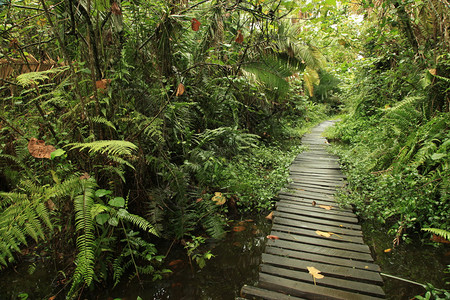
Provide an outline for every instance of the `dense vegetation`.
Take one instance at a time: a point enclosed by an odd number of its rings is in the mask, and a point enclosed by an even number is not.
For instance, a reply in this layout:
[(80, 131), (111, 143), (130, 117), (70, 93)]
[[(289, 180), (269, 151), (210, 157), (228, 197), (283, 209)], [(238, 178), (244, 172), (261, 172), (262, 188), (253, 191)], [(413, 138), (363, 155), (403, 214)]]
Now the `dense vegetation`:
[(448, 3), (431, 0), (418, 3), (389, 0), (356, 4), (332, 1), (296, 2), (287, 0), (245, 1), (218, 0), (189, 2), (184, 0), (136, 1), (68, 0), (64, 1), (25, 0), (21, 1), (0, 1), (1, 33), (0, 190), (0, 263), (5, 269), (35, 246), (50, 252), (57, 265), (71, 265), (60, 273), (66, 277), (59, 288), (71, 299), (96, 284), (117, 284), (126, 273), (139, 277), (148, 273), (156, 280), (167, 276), (156, 246), (161, 238), (185, 246), (187, 254), (201, 268), (212, 254), (198, 250), (206, 237), (220, 239), (227, 230), (228, 221), (246, 212), (270, 209), (273, 195), (286, 183), (286, 169), (295, 154), (301, 151), (298, 138), (313, 124), (345, 107), (350, 113), (331, 135), (340, 145), (339, 153), (350, 170), (350, 193), (341, 196), (355, 204), (364, 217), (388, 222), (397, 240), (414, 230), (429, 227), (441, 235), (448, 234), (449, 90), (450, 73)]

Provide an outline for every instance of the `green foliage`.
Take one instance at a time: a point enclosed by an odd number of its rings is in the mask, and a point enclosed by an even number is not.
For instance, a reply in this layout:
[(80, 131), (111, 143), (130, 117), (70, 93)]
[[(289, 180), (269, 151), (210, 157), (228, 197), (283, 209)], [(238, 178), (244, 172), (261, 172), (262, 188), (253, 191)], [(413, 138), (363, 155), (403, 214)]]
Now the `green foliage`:
[(450, 240), (450, 231), (445, 230), (437, 228), (422, 228), (423, 231), (425, 231), (429, 232), (438, 236), (440, 236), (447, 240)]

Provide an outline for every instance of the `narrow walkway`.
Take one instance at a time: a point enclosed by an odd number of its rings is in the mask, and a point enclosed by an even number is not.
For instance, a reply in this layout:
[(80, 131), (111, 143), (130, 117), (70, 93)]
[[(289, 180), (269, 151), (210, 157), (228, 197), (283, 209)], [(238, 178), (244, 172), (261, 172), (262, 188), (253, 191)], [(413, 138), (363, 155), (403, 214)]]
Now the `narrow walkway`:
[[(337, 157), (326, 152), (327, 140), (321, 136), (324, 129), (334, 123), (331, 121), (326, 121), (315, 127), (311, 133), (305, 135), (302, 140), (303, 144), (309, 146), (309, 150), (298, 155), (290, 168), (292, 183), (279, 194), (271, 232), (272, 238), (268, 240), (260, 269), (258, 286), (244, 286), (241, 290), (241, 296), (250, 299), (343, 299), (347, 300), (360, 299), (379, 299), (385, 296), (381, 286), (383, 282), (379, 274), (379, 267), (374, 263), (368, 246), (363, 243), (361, 228), (356, 217), (350, 208), (339, 208), (332, 197), (337, 188), (345, 184), (345, 178), (341, 172)], [(315, 279), (307, 270), (311, 267), (317, 268), (324, 277)]]

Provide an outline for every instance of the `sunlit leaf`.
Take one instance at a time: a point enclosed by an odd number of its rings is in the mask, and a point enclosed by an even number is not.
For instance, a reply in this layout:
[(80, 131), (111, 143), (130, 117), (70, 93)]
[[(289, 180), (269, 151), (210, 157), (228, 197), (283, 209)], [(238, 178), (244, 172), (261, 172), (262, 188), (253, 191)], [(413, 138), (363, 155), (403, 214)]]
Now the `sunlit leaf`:
[(318, 274), (322, 272), (320, 271), (314, 267), (307, 267), (307, 268), (309, 272), (309, 274), (311, 274), (313, 276), (314, 284), (316, 284), (316, 279), (321, 279), (325, 277), (321, 274)]
[(177, 88), (176, 95), (178, 97), (182, 95), (183, 95), (184, 91), (185, 93), (185, 88), (183, 84), (181, 83), (179, 83)]
[(333, 233), (329, 232), (325, 232), (317, 230), (318, 231), (315, 231), (317, 235), (324, 237), (331, 237), (332, 234), (333, 236)]
[(318, 205), (318, 207), (328, 210), (331, 210), (332, 208), (332, 206), (326, 205)]
[(386, 249), (385, 248), (384, 252), (387, 253), (391, 252), (393, 250), (390, 248)]
[(217, 203), (215, 204), (217, 205), (223, 205), (226, 201), (225, 195), (224, 197), (221, 192), (215, 192), (215, 194), (212, 198), (211, 200)]
[(268, 213), (270, 214), (265, 217), (265, 218), (271, 220), (273, 219), (273, 212), (270, 212), (272, 213)]

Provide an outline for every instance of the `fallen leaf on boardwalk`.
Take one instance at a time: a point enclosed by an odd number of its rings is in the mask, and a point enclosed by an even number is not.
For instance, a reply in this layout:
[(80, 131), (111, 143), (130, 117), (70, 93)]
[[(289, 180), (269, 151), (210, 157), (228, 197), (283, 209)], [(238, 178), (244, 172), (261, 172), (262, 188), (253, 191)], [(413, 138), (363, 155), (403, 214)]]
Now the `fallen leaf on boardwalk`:
[(215, 192), (215, 196), (213, 196), (211, 200), (217, 203), (215, 204), (217, 205), (222, 205), (226, 202), (226, 198), (223, 196), (221, 192)]
[(264, 218), (271, 220), (273, 219), (273, 212), (272, 211), (271, 213)]
[(233, 231), (236, 232), (240, 232), (245, 230), (246, 228), (243, 226), (235, 226), (234, 228), (233, 226)]
[(326, 205), (318, 205), (319, 207), (327, 210), (331, 210), (332, 208), (332, 206)]
[(191, 27), (193, 31), (198, 31), (200, 27), (201, 23), (195, 18), (192, 18), (191, 23)]
[(273, 240), (277, 240), (280, 238), (278, 236), (272, 235), (267, 235), (267, 238)]
[(369, 266), (366, 266), (363, 268), (368, 269), (369, 269)]
[(312, 201), (312, 206), (315, 206), (316, 205), (316, 201)]
[(304, 189), (300, 188), (295, 188), (296, 190), (305, 191)]
[(184, 91), (185, 93), (185, 88), (183, 84), (181, 83), (180, 82), (177, 88), (176, 95), (178, 97), (182, 95), (183, 95)]
[(386, 249), (385, 248), (384, 252), (387, 253), (391, 252), (393, 250), (390, 248)]
[(28, 144), (28, 148), (29, 152), (33, 157), (38, 158), (46, 158), (50, 159), (51, 157), (51, 153), (57, 149), (53, 146), (51, 145), (45, 145), (45, 143), (43, 140), (39, 140), (35, 138), (31, 138)]
[(317, 230), (316, 232), (315, 230), (316, 234), (318, 234), (320, 236), (327, 237), (331, 237), (331, 235), (335, 234), (331, 232), (325, 232)]
[(309, 272), (309, 274), (311, 274), (313, 276), (314, 284), (316, 284), (316, 279), (321, 279), (325, 277), (321, 274), (318, 274), (322, 271), (320, 271), (314, 267), (307, 267), (307, 268)]

